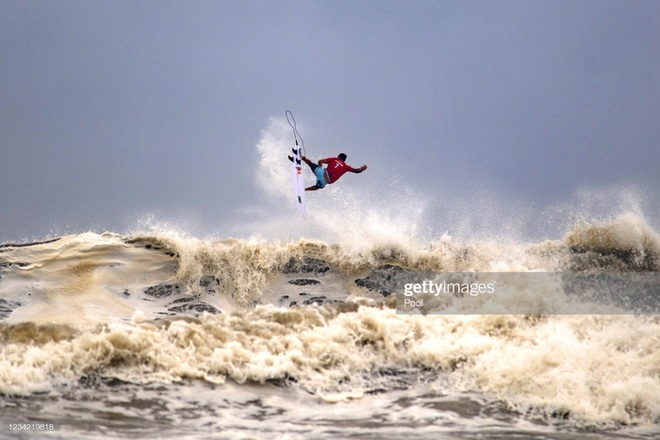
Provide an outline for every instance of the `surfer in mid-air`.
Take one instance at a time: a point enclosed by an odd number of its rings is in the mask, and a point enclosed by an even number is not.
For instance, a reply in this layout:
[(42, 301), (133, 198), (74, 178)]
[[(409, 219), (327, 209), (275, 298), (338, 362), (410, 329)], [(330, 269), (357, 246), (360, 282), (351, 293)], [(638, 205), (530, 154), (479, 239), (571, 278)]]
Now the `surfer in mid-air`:
[[(345, 172), (360, 173), (367, 169), (367, 165), (363, 165), (357, 169), (350, 166), (345, 163), (347, 155), (341, 152), (337, 157), (332, 157), (319, 160), (318, 165), (302, 155), (302, 160), (308, 165), (317, 178), (316, 184), (305, 189), (307, 191), (313, 191), (324, 188), (328, 184), (335, 183)], [(293, 157), (289, 156), (289, 160), (293, 161)], [(324, 168), (322, 165), (328, 165)]]

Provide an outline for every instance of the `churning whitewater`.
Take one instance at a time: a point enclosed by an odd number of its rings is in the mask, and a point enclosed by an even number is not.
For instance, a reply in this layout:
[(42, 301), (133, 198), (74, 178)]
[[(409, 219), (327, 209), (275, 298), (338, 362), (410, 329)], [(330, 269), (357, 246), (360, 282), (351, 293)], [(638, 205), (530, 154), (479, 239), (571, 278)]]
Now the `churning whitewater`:
[[(542, 312), (518, 314), (404, 314), (397, 305), (405, 285), (420, 274), (470, 272), (659, 275), (660, 237), (640, 213), (628, 212), (606, 221), (576, 221), (557, 240), (464, 240), (441, 234), (420, 241), (419, 213), (427, 208), (420, 195), (410, 204), (406, 194), (390, 197), (386, 208), (362, 202), (375, 199), (343, 188), (323, 195), (334, 202), (293, 231), (280, 227), (289, 220), (272, 216), (249, 225), (261, 238), (198, 239), (168, 228), (150, 228), (129, 234), (85, 232), (32, 243), (0, 245), (0, 422), (42, 422), (57, 425), (60, 438), (85, 438), (89, 435), (244, 438), (330, 438), (356, 436), (367, 438), (502, 438), (533, 436), (537, 438), (656, 438), (660, 428), (660, 331), (658, 282), (636, 292), (619, 291), (605, 298), (596, 291), (582, 297), (551, 289), (541, 292), (522, 284), (515, 301), (541, 307)], [(290, 194), (289, 175), (272, 164), (288, 171), (285, 154), (288, 133), (277, 120), (265, 131), (259, 145), (258, 183), (272, 204), (283, 204)], [(457, 311), (466, 297), (455, 295), (443, 299)], [(505, 305), (496, 294), (490, 301), (494, 311)], [(312, 199), (309, 208), (321, 210)]]
[[(200, 240), (166, 232), (128, 236), (88, 233), (23, 245), (5, 244), (0, 250), (0, 341), (0, 390), (11, 413), (34, 396), (71, 400), (76, 393), (88, 394), (91, 382), (99, 395), (140, 385), (166, 384), (170, 387), (192, 380), (211, 385), (242, 384), (253, 394), (255, 384), (264, 384), (264, 399), (273, 383), (281, 390), (313, 396), (321, 402), (358, 402), (413, 389), (410, 405), (453, 396), (457, 413), (469, 427), (480, 423), (461, 413), (460, 399), (483, 399), (509, 417), (555, 423), (560, 420), (567, 426), (605, 428), (632, 426), (655, 430), (660, 417), (660, 322), (656, 315), (578, 315), (408, 316), (395, 313), (393, 279), (421, 271), (522, 271), (590, 271), (599, 270), (658, 271), (659, 238), (641, 219), (629, 216), (609, 224), (576, 226), (563, 240), (524, 245), (460, 244), (445, 236), (423, 248), (375, 247), (360, 252), (319, 241), (275, 242), (251, 240)], [(62, 418), (53, 408), (42, 417)], [(515, 266), (506, 267), (512, 254), (517, 255)], [(271, 421), (276, 425), (283, 423), (278, 415)], [(275, 403), (272, 412), (286, 411)]]

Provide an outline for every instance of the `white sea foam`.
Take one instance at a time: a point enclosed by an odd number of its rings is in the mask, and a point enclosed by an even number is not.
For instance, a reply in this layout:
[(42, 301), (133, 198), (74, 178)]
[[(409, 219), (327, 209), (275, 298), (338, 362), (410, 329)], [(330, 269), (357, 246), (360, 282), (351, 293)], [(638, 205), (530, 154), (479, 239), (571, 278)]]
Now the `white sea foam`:
[[(195, 238), (170, 225), (146, 221), (128, 235), (85, 233), (38, 244), (4, 245), (0, 250), (0, 393), (7, 395), (62, 394), (97, 376), (136, 384), (199, 381), (247, 390), (255, 384), (274, 383), (288, 391), (263, 399), (267, 408), (284, 408), (294, 420), (306, 419), (288, 399), (298, 399), (325, 408), (310, 416), (313, 420), (345, 416), (345, 411), (374, 415), (379, 403), (402, 411), (393, 417), (406, 427), (452, 417), (431, 409), (446, 397), (454, 405), (462, 395), (486, 404), (497, 402), (523, 415), (520, 422), (536, 417), (605, 428), (636, 423), (655, 429), (660, 420), (660, 322), (656, 316), (576, 315), (397, 316), (390, 283), (397, 275), (386, 271), (393, 266), (405, 274), (428, 272), (490, 272), (565, 271), (571, 273), (615, 270), (626, 273), (659, 271), (660, 240), (641, 212), (633, 210), (604, 220), (582, 217), (556, 239), (530, 243), (512, 236), (462, 240), (430, 226), (431, 201), (396, 181), (380, 184), (377, 192), (359, 183), (370, 175), (346, 176), (341, 182), (311, 196), (308, 222), (290, 219), (296, 205), (288, 205), (291, 185), (285, 153), (291, 136), (283, 120), (275, 119), (263, 133), (259, 145), (258, 183), (265, 196), (266, 216), (256, 211), (239, 229), (241, 238)], [(547, 304), (562, 303), (565, 299), (547, 292)], [(406, 390), (410, 408), (393, 398)], [(522, 288), (516, 301), (531, 300)], [(361, 281), (377, 275), (372, 287)], [(327, 410), (330, 401), (341, 403)]]

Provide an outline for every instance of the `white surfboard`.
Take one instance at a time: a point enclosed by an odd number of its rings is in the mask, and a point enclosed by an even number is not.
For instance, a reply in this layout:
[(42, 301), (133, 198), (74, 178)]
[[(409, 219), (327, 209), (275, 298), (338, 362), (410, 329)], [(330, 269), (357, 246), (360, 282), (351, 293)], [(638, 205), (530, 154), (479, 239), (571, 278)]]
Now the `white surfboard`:
[(303, 219), (306, 219), (305, 190), (305, 186), (303, 172), (303, 165), (301, 149), (296, 142), (296, 147), (293, 149), (298, 153), (293, 155), (292, 169), (292, 173), (295, 199)]
[[(295, 146), (292, 150), (293, 154), (292, 168), (292, 172), (294, 192), (295, 199), (303, 219), (306, 219), (305, 190), (305, 186), (303, 172), (303, 166), (302, 156), (304, 152), (304, 142), (297, 130), (295, 119), (291, 111), (286, 110), (285, 114), (288, 122), (291, 127), (292, 128), (295, 140)], [(300, 138), (300, 145), (298, 141)]]

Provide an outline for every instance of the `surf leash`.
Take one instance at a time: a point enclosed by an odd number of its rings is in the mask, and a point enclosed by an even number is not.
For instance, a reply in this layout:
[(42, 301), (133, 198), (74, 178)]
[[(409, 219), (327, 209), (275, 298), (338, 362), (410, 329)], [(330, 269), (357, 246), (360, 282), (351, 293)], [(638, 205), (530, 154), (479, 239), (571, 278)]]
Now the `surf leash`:
[[(290, 110), (286, 110), (285, 114), (288, 122), (291, 127), (293, 131), (296, 144), (296, 146), (300, 146), (304, 157), (306, 156), (306, 152), (303, 139), (301, 135), (297, 131), (295, 118)], [(300, 144), (298, 143), (298, 139), (300, 139)]]

